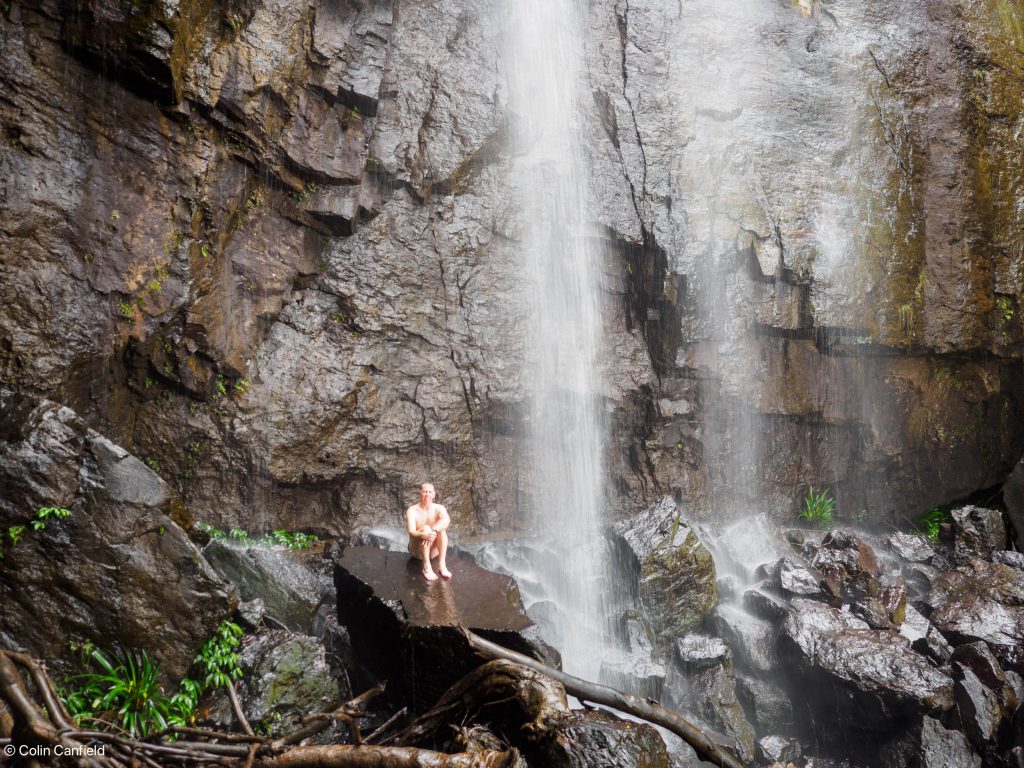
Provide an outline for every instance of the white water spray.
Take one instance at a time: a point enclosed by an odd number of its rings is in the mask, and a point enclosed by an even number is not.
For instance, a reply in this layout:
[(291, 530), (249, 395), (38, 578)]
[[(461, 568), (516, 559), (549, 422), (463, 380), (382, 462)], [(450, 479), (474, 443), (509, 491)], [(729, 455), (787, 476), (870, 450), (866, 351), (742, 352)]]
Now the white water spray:
[(559, 607), (566, 669), (593, 677), (599, 660), (594, 648), (605, 632), (600, 600), (600, 571), (604, 427), (597, 393), (601, 354), (600, 255), (589, 216), (587, 166), (579, 139), (586, 116), (580, 97), (585, 91), (581, 4), (567, 0), (516, 0), (512, 3), (508, 58), (513, 121), (514, 175), (522, 219), (523, 274), (528, 305), (526, 381), (530, 382), (532, 398), (529, 420), (530, 480), (537, 531), (555, 545), (560, 556), (545, 555), (535, 564), (538, 575)]

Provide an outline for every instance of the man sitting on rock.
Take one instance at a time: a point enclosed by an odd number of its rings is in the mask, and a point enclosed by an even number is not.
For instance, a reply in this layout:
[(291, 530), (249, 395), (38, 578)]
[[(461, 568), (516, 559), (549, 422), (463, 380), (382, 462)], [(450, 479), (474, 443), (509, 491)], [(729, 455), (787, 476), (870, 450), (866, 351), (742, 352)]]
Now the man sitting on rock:
[(436, 493), (432, 484), (425, 483), (420, 486), (418, 503), (410, 506), (406, 512), (410, 554), (423, 561), (423, 574), (427, 581), (436, 581), (438, 577), (431, 565), (431, 558), (438, 557), (438, 572), (444, 579), (450, 579), (452, 575), (446, 565), (446, 557), (448, 542), (446, 530), (451, 522), (445, 506), (433, 503)]

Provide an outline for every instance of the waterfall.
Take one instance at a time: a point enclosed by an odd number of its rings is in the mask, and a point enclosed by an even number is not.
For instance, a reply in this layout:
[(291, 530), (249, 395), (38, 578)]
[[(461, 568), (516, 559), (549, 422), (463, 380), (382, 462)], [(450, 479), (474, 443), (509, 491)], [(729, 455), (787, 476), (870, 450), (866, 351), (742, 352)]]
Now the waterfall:
[(566, 669), (593, 677), (598, 661), (594, 644), (604, 633), (600, 594), (602, 535), (604, 426), (598, 391), (602, 319), (599, 279), (601, 257), (588, 208), (588, 173), (580, 139), (586, 114), (579, 97), (585, 93), (581, 4), (567, 0), (517, 0), (512, 3), (508, 53), (515, 183), (520, 208), (523, 288), (526, 299), (526, 375), (531, 397), (528, 425), (529, 477), (534, 525), (546, 542), (533, 567), (558, 607)]

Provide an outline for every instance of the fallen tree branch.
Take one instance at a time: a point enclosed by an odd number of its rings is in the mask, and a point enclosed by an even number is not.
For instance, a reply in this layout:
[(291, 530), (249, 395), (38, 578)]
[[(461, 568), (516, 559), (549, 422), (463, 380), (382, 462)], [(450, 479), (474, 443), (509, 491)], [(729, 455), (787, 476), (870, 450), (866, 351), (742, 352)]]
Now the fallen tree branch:
[(563, 685), (566, 691), (580, 699), (611, 707), (664, 727), (681, 737), (694, 749), (700, 758), (723, 768), (744, 768), (742, 764), (727, 750), (713, 740), (700, 728), (678, 713), (657, 704), (603, 685), (590, 682), (564, 673), (523, 654), (515, 652), (489, 641), (462, 626), (461, 631), (472, 649), (486, 658), (508, 660), (549, 676)]
[(412, 748), (341, 745), (296, 747), (279, 756), (266, 758), (257, 758), (254, 768), (512, 768), (518, 760), (518, 750), (511, 748), (503, 752), (485, 751), (470, 753), (448, 754), (429, 750)]

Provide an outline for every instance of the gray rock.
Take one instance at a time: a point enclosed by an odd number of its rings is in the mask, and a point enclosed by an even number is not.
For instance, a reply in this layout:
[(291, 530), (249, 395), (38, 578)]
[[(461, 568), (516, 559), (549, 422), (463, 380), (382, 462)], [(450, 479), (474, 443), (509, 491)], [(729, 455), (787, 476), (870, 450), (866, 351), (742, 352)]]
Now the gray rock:
[(734, 606), (726, 605), (718, 605), (710, 616), (709, 623), (730, 648), (737, 663), (740, 667), (759, 672), (770, 672), (778, 661), (775, 649), (776, 632), (770, 623), (755, 617)]
[(237, 610), (243, 628), (250, 632), (254, 632), (260, 628), (266, 615), (266, 611), (263, 599), (257, 598), (255, 599), (246, 601), (244, 600), (239, 602)]
[(625, 646), (622, 650), (606, 653), (601, 660), (599, 671), (599, 681), (605, 684), (631, 694), (656, 701), (661, 699), (666, 677), (665, 667), (652, 660), (653, 648), (647, 633), (647, 629), (639, 618), (632, 616), (625, 620)]
[(681, 518), (681, 514), (671, 497), (666, 497), (645, 513), (618, 524), (615, 531), (621, 542), (620, 547), (628, 570), (638, 582), (638, 595), (659, 639), (667, 641), (683, 636), (697, 626), (716, 603), (714, 562), (709, 552)]
[(758, 677), (740, 674), (735, 675), (737, 697), (746, 711), (752, 717), (757, 733), (768, 733), (791, 730), (794, 722), (793, 705), (780, 684), (768, 682)]
[(896, 531), (885, 538), (888, 548), (902, 560), (908, 563), (929, 563), (935, 555), (935, 551), (926, 537), (919, 535)]
[(984, 685), (970, 669), (955, 662), (951, 665), (955, 681), (954, 694), (958, 719), (972, 743), (977, 747), (981, 748), (994, 741), (1003, 717), (998, 694)]
[(801, 752), (799, 743), (795, 740), (776, 735), (770, 735), (761, 738), (757, 742), (759, 752), (763, 760), (773, 763), (790, 763), (800, 758)]
[[(351, 691), (339, 686), (339, 681), (327, 662), (324, 647), (315, 638), (282, 630), (271, 630), (246, 639), (239, 653), (239, 663), (243, 676), (237, 687), (239, 701), (248, 720), (254, 727), (273, 736), (279, 736), (296, 729), (307, 715), (332, 711), (351, 696)], [(226, 696), (221, 695), (211, 709), (211, 716), (221, 727), (233, 727), (234, 715)]]
[(983, 684), (990, 689), (997, 691), (1007, 684), (1007, 678), (999, 663), (986, 644), (982, 642), (974, 642), (957, 646), (953, 652), (950, 660), (972, 671)]
[(937, 579), (926, 601), (932, 609), (930, 621), (949, 638), (959, 643), (983, 640), (990, 646), (1004, 668), (1012, 668), (1024, 662), (1024, 572), (1006, 565), (975, 559)]
[[(0, 389), (0, 529), (26, 525), (22, 540), (13, 546), (9, 538), (3, 542), (4, 557), (0, 561), (0, 645), (24, 650), (65, 670), (75, 663), (69, 643), (91, 641), (107, 649), (117, 644), (147, 650), (170, 678), (181, 678), (190, 667), (194, 655), (222, 620), (230, 617), (238, 598), (208, 565), (180, 526), (191, 522), (165, 483), (137, 458), (89, 428), (70, 408)], [(48, 517), (43, 530), (32, 530), (31, 521), (42, 507), (64, 507), (72, 513), (65, 519)]]
[(876, 555), (868, 543), (858, 536), (848, 531), (834, 530), (827, 532), (820, 545), (810, 547), (809, 563), (821, 572), (831, 592), (835, 595), (837, 590), (849, 599), (856, 599), (864, 596), (877, 597), (881, 589), (879, 581), (882, 571)]
[(332, 585), (322, 566), (320, 552), (292, 551), (254, 547), (244, 547), (214, 540), (204, 548), (203, 555), (224, 579), (233, 585), (244, 600), (262, 599), (266, 614), (285, 627), (300, 633), (309, 633), (314, 616), (321, 601)]
[(982, 763), (981, 757), (973, 752), (964, 734), (956, 730), (947, 730), (939, 720), (926, 716), (921, 718), (910, 728), (902, 732), (882, 747), (879, 756), (879, 761), (882, 768), (904, 768), (908, 766), (919, 766), (919, 768), (980, 768)]
[(560, 727), (556, 737), (545, 741), (543, 764), (555, 768), (590, 768), (597, 765), (603, 768), (669, 768), (669, 759), (665, 744), (654, 727), (647, 724), (624, 721), (604, 711), (592, 710), (584, 712), (573, 711)]
[(746, 590), (743, 594), (743, 605), (746, 610), (758, 617), (773, 622), (781, 620), (787, 614), (788, 606), (780, 599), (762, 589), (753, 588)]
[(823, 595), (822, 585), (822, 575), (805, 563), (791, 558), (785, 558), (779, 562), (776, 577), (778, 587), (786, 594), (802, 597), (813, 597)]
[(999, 551), (993, 553), (991, 558), (992, 562), (1010, 566), (1024, 571), (1024, 553), (1017, 551)]
[(1007, 535), (1002, 512), (970, 505), (952, 511), (954, 542), (954, 557), (958, 564), (963, 564), (975, 557), (989, 558), (993, 552), (1007, 550)]
[(953, 648), (937, 629), (913, 606), (907, 605), (905, 611), (905, 619), (899, 628), (900, 634), (909, 640), (913, 649), (919, 653), (928, 657), (940, 665), (945, 664), (951, 657)]
[(729, 653), (724, 643), (716, 638), (692, 635), (677, 641), (677, 661), (670, 670), (665, 686), (665, 700), (668, 705), (682, 712), (688, 712), (724, 736), (728, 743), (733, 744), (738, 757), (745, 762), (753, 761), (755, 754), (755, 733), (737, 696)]
[(674, 648), (674, 660), (683, 670), (695, 672), (716, 666), (731, 667), (731, 653), (727, 645), (719, 638), (698, 634), (691, 634), (676, 640)]
[(793, 610), (783, 625), (780, 647), (785, 648), (788, 657), (800, 666), (805, 674), (831, 681), (848, 694), (862, 711), (860, 721), (864, 723), (884, 721), (897, 714), (921, 711), (940, 713), (952, 707), (953, 680), (910, 650), (906, 639), (891, 631), (875, 631), (853, 616), (820, 603), (804, 600), (793, 600)]

